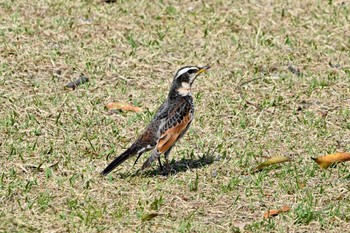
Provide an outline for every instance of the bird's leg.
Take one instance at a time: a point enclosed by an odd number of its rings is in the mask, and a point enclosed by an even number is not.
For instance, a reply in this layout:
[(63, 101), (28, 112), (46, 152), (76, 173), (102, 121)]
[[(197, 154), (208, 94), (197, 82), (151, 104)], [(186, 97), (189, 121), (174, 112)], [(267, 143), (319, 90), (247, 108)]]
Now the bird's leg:
[(169, 162), (169, 160), (170, 159), (166, 158), (166, 168), (165, 168), (168, 174), (169, 174), (171, 170)]
[(156, 159), (160, 157), (160, 153), (158, 153), (157, 149), (155, 149), (151, 152), (151, 156), (146, 160), (142, 166), (141, 170), (143, 170), (151, 165), (152, 162)]
[(160, 157), (159, 155), (158, 160), (160, 168), (160, 170), (163, 174), (164, 171), (161, 161)]
[(141, 154), (138, 154), (138, 156), (135, 161), (133, 165), (133, 168), (135, 166), (138, 161), (140, 157), (143, 153), (139, 153)]
[(164, 154), (166, 162), (165, 171), (166, 174), (168, 175), (171, 171), (170, 165), (169, 162), (169, 155), (171, 151), (172, 147), (170, 147)]

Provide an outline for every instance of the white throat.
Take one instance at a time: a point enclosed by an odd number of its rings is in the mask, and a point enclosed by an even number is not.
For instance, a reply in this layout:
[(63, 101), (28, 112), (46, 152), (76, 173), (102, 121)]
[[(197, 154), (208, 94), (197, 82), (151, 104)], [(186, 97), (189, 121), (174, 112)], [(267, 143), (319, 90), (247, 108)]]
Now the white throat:
[(177, 90), (180, 95), (182, 96), (186, 96), (191, 94), (191, 88), (190, 84), (186, 82), (182, 82), (181, 85), (181, 87)]

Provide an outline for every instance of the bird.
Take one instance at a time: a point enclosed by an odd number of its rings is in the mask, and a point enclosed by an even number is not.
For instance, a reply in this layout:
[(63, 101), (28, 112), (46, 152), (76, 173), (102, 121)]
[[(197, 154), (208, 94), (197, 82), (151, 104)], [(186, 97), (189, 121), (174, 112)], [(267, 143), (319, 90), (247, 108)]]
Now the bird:
[(150, 166), (152, 162), (158, 159), (160, 170), (164, 172), (160, 157), (163, 153), (166, 161), (167, 172), (169, 169), (169, 154), (176, 143), (188, 130), (194, 117), (194, 107), (193, 98), (191, 92), (192, 85), (197, 77), (199, 75), (207, 71), (211, 67), (208, 65), (206, 66), (186, 66), (179, 69), (174, 76), (167, 98), (164, 102), (158, 109), (150, 123), (133, 144), (112, 161), (101, 173), (102, 175), (106, 175), (113, 171), (118, 166), (128, 159), (134, 156), (137, 156), (134, 165), (134, 167), (142, 154), (151, 150), (150, 156), (143, 164), (141, 170), (143, 170)]

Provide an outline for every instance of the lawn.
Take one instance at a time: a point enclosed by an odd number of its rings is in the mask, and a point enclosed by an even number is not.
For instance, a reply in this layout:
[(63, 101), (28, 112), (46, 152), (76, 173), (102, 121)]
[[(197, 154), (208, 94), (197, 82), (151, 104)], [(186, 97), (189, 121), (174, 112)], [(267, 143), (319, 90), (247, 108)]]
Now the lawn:
[[(231, 1), (77, 1), (59, 0), (21, 1), (1, 0), (0, 6), (0, 232), (347, 232), (350, 228), (350, 162), (340, 163), (327, 169), (320, 169), (311, 158), (336, 152), (350, 152), (350, 3), (346, 1)], [(134, 159), (130, 159), (105, 178), (99, 174), (111, 160), (125, 150), (142, 131), (166, 96), (174, 74), (182, 65), (212, 65), (209, 72), (199, 77), (192, 88), (196, 110), (193, 125), (170, 154), (172, 174), (168, 176), (159, 175), (157, 162), (143, 174), (137, 173), (147, 155), (142, 157), (133, 168)], [(142, 108), (142, 112), (107, 111), (105, 105), (110, 102), (128, 103)], [(290, 162), (270, 166), (258, 171), (253, 168), (273, 156), (289, 156)], [(89, 82), (79, 86), (74, 91), (64, 85), (78, 78), (82, 75), (89, 78)], [(287, 206), (291, 209), (274, 217), (263, 218), (266, 211)]]

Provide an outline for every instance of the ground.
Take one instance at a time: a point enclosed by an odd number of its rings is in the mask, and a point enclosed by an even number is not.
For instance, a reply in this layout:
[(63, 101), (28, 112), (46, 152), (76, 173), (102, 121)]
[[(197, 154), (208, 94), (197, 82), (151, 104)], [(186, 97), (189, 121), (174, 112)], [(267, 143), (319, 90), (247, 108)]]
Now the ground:
[[(342, 163), (327, 169), (320, 169), (311, 158), (339, 151), (350, 151), (350, 38), (349, 14), (350, 6), (348, 1), (214, 1), (118, 1), (114, 2), (57, 0), (21, 1), (2, 0), (0, 7), (0, 231), (16, 232), (346, 232), (350, 227), (350, 163)], [(196, 108), (195, 119), (190, 130), (170, 154), (172, 174), (166, 177), (159, 174), (157, 164), (142, 174), (136, 173), (147, 156), (143, 156), (133, 168), (133, 158), (127, 161), (105, 178), (99, 174), (108, 163), (130, 145), (148, 123), (159, 105), (165, 100), (174, 73), (184, 65), (212, 65), (209, 72), (196, 80), (192, 89)], [(110, 114), (104, 105), (114, 101), (132, 104), (143, 109), (140, 113), (115, 111)], [(254, 168), (270, 156), (290, 156), (291, 162), (270, 166), (257, 173)], [(79, 78), (83, 74), (90, 81), (73, 90), (64, 87), (67, 83)], [(290, 211), (268, 219), (262, 216), (270, 209), (278, 209), (284, 206), (291, 207)]]

